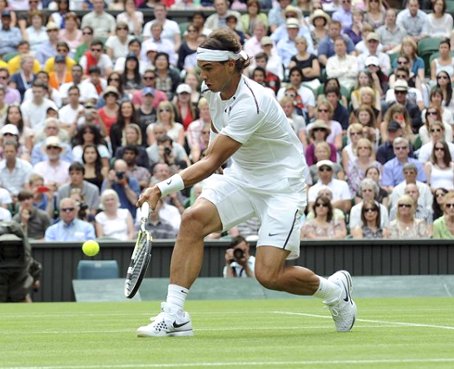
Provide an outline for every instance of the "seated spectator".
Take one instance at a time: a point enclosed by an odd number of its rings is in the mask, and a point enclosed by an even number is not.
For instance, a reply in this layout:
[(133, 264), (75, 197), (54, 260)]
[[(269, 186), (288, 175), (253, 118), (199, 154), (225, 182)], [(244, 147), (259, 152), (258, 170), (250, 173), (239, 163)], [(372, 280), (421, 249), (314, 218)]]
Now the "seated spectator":
[(393, 144), (394, 140), (398, 137), (402, 137), (403, 133), (402, 127), (397, 121), (392, 121), (387, 124), (387, 133), (385, 141), (382, 138), (382, 144), (378, 148), (376, 153), (376, 157), (377, 161), (383, 165), (395, 157), (394, 149), (393, 148)]
[[(367, 169), (365, 173), (366, 177), (371, 179), (378, 185), (379, 189), (378, 195), (374, 197), (379, 203), (384, 205), (387, 209), (389, 205), (389, 195), (387, 191), (383, 188), (380, 185), (380, 181), (381, 175), (380, 171), (377, 167), (373, 166), (372, 166)], [(357, 194), (355, 199), (355, 203), (357, 203), (361, 201), (361, 194)]]
[[(168, 99), (166, 93), (157, 89), (156, 88), (156, 77), (157, 79), (156, 72), (152, 69), (146, 69), (143, 74), (143, 81), (144, 91), (147, 87), (152, 89), (153, 95), (154, 97), (152, 103), (153, 108), (157, 109), (159, 104), (163, 101), (167, 101)], [(132, 100), (136, 108), (142, 104), (144, 100), (144, 96), (143, 91), (136, 91), (133, 95)]]
[(93, 225), (85, 221), (78, 219), (77, 216), (79, 209), (75, 200), (71, 198), (64, 198), (60, 200), (59, 206), (60, 220), (48, 228), (45, 233), (45, 242), (82, 242), (88, 240), (92, 240), (96, 238)]
[(353, 89), (351, 93), (351, 105), (353, 110), (358, 109), (362, 102), (361, 100), (361, 96), (360, 92), (362, 87), (369, 87), (372, 89), (375, 96), (375, 102), (373, 102), (373, 107), (379, 107), (380, 103), (381, 89), (379, 81), (375, 81), (372, 76), (374, 76), (370, 72), (363, 70), (358, 72), (356, 84)]
[[(397, 13), (396, 9), (390, 8), (386, 10), (385, 19), (385, 24), (376, 29), (376, 33), (379, 35), (380, 42), (383, 46), (382, 51), (391, 54), (401, 51), (400, 50), (403, 39), (406, 35), (406, 31), (402, 28), (396, 23)], [(369, 3), (378, 3), (374, 0)]]
[(95, 216), (95, 225), (97, 238), (107, 238), (125, 241), (134, 239), (135, 235), (135, 231), (133, 221), (131, 214), (127, 209), (119, 208), (120, 204), (118, 195), (113, 189), (108, 189), (102, 192), (100, 199), (102, 211)]
[(436, 239), (454, 239), (454, 191), (451, 191), (444, 196), (443, 209), (443, 216), (435, 220), (433, 227), (433, 237)]
[(116, 159), (111, 170), (108, 172), (107, 176), (104, 180), (102, 187), (102, 191), (108, 189), (112, 189), (116, 191), (120, 200), (120, 207), (127, 209), (131, 212), (133, 219), (136, 217), (136, 212), (137, 210), (136, 205), (140, 191), (140, 187), (138, 182), (135, 178), (126, 176), (128, 168), (126, 162), (122, 159)]
[(156, 81), (156, 89), (166, 93), (168, 101), (172, 101), (178, 86), (181, 82), (181, 79), (179, 73), (172, 65), (170, 61), (169, 56), (166, 52), (157, 52), (155, 59), (155, 72), (157, 77), (155, 83)]
[[(376, 90), (370, 87), (366, 86), (360, 88), (359, 93), (358, 107), (352, 111), (350, 121), (360, 123), (364, 126), (368, 126), (370, 131), (367, 135), (372, 137), (374, 139), (371, 141), (378, 143), (379, 139), (379, 133), (376, 128), (378, 124), (377, 122), (381, 122), (382, 115), (381, 114), (381, 110), (380, 101), (377, 106), (377, 95)], [(365, 112), (367, 112), (367, 118), (366, 116)]]
[[(50, 100), (59, 108), (62, 104), (62, 100), (59, 91), (51, 86), (50, 85), (49, 74), (45, 71), (42, 70), (37, 73), (34, 81), (32, 87), (35, 82), (39, 82), (44, 84), (44, 97)], [(33, 88), (28, 88), (25, 92), (23, 102), (24, 103), (33, 99)], [(51, 107), (56, 112), (54, 113), (58, 113), (58, 109)], [(46, 109), (49, 110), (49, 108)]]
[(89, 26), (93, 28), (95, 37), (107, 37), (115, 33), (115, 29), (116, 23), (115, 18), (110, 14), (105, 11), (105, 4), (103, 0), (92, 0), (93, 7), (93, 11), (86, 14), (82, 18), (82, 22), (81, 27), (83, 28)]
[(15, 140), (3, 141), (3, 155), (4, 159), (0, 161), (0, 182), (3, 187), (8, 190), (11, 196), (17, 196), (19, 192), (23, 189), (26, 182), (33, 169), (31, 165), (28, 161), (18, 158), (18, 144)]
[(381, 172), (382, 165), (375, 160), (374, 156), (374, 152), (372, 144), (367, 138), (360, 138), (357, 144), (356, 152), (356, 156), (353, 160), (349, 162), (349, 167), (347, 173), (347, 180), (349, 184), (352, 193), (356, 193), (359, 189), (359, 185), (361, 181), (365, 178), (365, 173), (368, 168), (372, 166), (377, 167)]
[[(332, 19), (328, 25), (328, 36), (321, 40), (318, 46), (318, 57), (319, 61), (322, 66), (326, 66), (328, 58), (334, 55), (334, 40), (341, 36), (342, 25), (341, 22)], [(354, 45), (350, 38), (347, 35), (343, 35), (347, 43), (347, 53), (351, 55), (354, 51)]]
[(143, 167), (138, 165), (137, 162), (139, 151), (137, 145), (127, 144), (123, 149), (122, 159), (125, 161), (128, 167), (127, 174), (128, 177), (134, 177), (138, 182), (142, 190), (147, 187), (148, 187), (150, 183), (151, 175), (148, 168)]
[(392, 104), (397, 102), (405, 107), (412, 118), (415, 117), (417, 119), (412, 119), (413, 127), (413, 131), (417, 132), (421, 125), (422, 124), (420, 112), (424, 107), (424, 103), (421, 91), (415, 87), (410, 87), (408, 83), (409, 76), (409, 69), (402, 67), (398, 67), (395, 75), (396, 79), (394, 83), (389, 86), (390, 87), (386, 93), (385, 100), (388, 106), (392, 106)]
[[(402, 56), (406, 56), (409, 60), (409, 64), (405, 66), (410, 68), (411, 73), (418, 76), (421, 81), (424, 81), (425, 75), (424, 67), (425, 69), (424, 60), (418, 56), (417, 51), (418, 51), (417, 44), (411, 36), (406, 36), (402, 41), (399, 57)], [(402, 26), (398, 21), (398, 25), (402, 28)], [(397, 61), (399, 58), (396, 61), (397, 64)]]
[(354, 85), (358, 72), (356, 56), (351, 55), (347, 54), (347, 43), (345, 39), (341, 36), (340, 36), (334, 40), (334, 46), (335, 54), (327, 59), (326, 68), (326, 73), (328, 78), (338, 78), (341, 85), (350, 90)]
[(89, 26), (84, 26), (86, 27), (81, 27), (82, 33), (81, 43), (79, 45), (76, 49), (74, 56), (74, 60), (78, 63), (79, 63), (81, 58), (89, 48), (91, 43), (94, 39), (93, 33), (94, 34), (93, 28)]
[(48, 39), (46, 28), (43, 24), (44, 24), (44, 14), (40, 11), (33, 11), (28, 14), (28, 21), (30, 25), (29, 27), (25, 28), (25, 24), (21, 22), (19, 25), (21, 28), (22, 38), (30, 43), (31, 51), (34, 52), (38, 52)]
[(33, 192), (26, 190), (21, 190), (18, 195), (19, 209), (17, 214), (13, 218), (13, 220), (21, 224), (22, 227), (28, 238), (38, 240), (43, 240), (46, 229), (50, 226), (51, 220), (47, 212), (37, 208), (33, 204), (34, 197)]
[[(93, 83), (90, 83), (90, 79), (84, 80), (82, 78), (84, 74), (83, 69), (79, 64), (71, 66), (71, 73), (72, 83), (65, 83), (59, 87), (59, 92), (64, 104), (71, 104), (75, 109), (75, 100), (72, 104), (69, 97), (69, 91), (71, 88), (78, 87), (79, 93), (79, 98), (76, 103), (82, 104), (88, 101), (93, 100), (93, 101), (98, 99), (98, 93)], [(60, 110), (60, 118), (67, 124), (75, 122), (66, 120), (66, 115), (63, 115)], [(65, 105), (63, 109), (67, 107)]]
[[(172, 103), (169, 101), (164, 101), (159, 104), (158, 111), (157, 122), (162, 124), (166, 131), (166, 135), (168, 136), (175, 142), (184, 147), (185, 141), (185, 137), (184, 128), (182, 124), (175, 121), (175, 113), (173, 109)], [(152, 144), (153, 142), (149, 143)]]
[(57, 198), (55, 195), (54, 186), (44, 186), (44, 179), (40, 174), (32, 173), (28, 178), (28, 189), (32, 192), (33, 196), (33, 206), (36, 208), (46, 212), (52, 221), (58, 217), (58, 210), (56, 210), (58, 207)]
[(290, 69), (295, 66), (302, 70), (303, 76), (303, 83), (314, 89), (318, 88), (320, 84), (319, 77), (320, 79), (320, 65), (316, 56), (308, 52), (308, 47), (306, 39), (302, 36), (298, 36), (295, 40), (298, 53), (291, 57), (288, 67)]
[(444, 198), (445, 196), (449, 191), (443, 188), (436, 188), (433, 193), (434, 193), (434, 198), (433, 205), (432, 210), (433, 208), (433, 219), (435, 220), (442, 216), (443, 214)]
[[(346, 130), (349, 124), (349, 115), (346, 106), (348, 105), (345, 97), (341, 93), (342, 87), (337, 79), (338, 78), (331, 78), (326, 80), (323, 92), (324, 92), (325, 97), (332, 106), (332, 115), (331, 117), (332, 121), (339, 122), (343, 131), (347, 131)], [(324, 99), (319, 95), (318, 99), (318, 103)], [(340, 150), (340, 148), (337, 149)]]
[(83, 148), (82, 160), (85, 170), (84, 180), (97, 186), (100, 191), (104, 179), (109, 169), (108, 163), (104, 164), (101, 156), (96, 145), (94, 144), (86, 144)]
[(96, 145), (98, 151), (100, 155), (103, 167), (108, 167), (110, 158), (110, 153), (101, 135), (100, 131), (98, 127), (91, 124), (85, 124), (78, 127), (76, 135), (74, 138), (73, 143), (72, 156), (74, 161), (82, 162), (83, 148), (87, 145), (92, 144)]
[[(111, 126), (110, 131), (110, 144), (114, 153), (115, 153), (117, 149), (126, 144), (126, 127), (131, 124), (140, 124), (139, 118), (134, 106), (131, 101), (124, 101), (120, 103), (118, 113), (118, 117), (116, 122)], [(141, 133), (144, 134), (146, 133), (145, 126), (141, 127)]]
[(430, 238), (431, 234), (431, 230), (424, 220), (415, 218), (416, 208), (414, 200), (408, 195), (404, 195), (397, 201), (397, 208), (396, 219), (390, 222), (389, 226), (385, 233), (386, 238), (393, 239), (421, 239)]
[(330, 188), (333, 194), (333, 198), (332, 203), (333, 207), (341, 209), (346, 213), (350, 212), (352, 196), (347, 183), (341, 180), (335, 179), (333, 173), (334, 163), (328, 160), (324, 160), (317, 163), (319, 180), (314, 185), (309, 188), (308, 195), (308, 199), (309, 207), (312, 207), (319, 191), (322, 186), (326, 186)]
[(364, 16), (363, 11), (357, 8), (355, 8), (351, 13), (351, 19), (352, 23), (351, 24), (348, 28), (344, 29), (344, 34), (345, 34), (351, 39), (354, 44), (355, 45), (361, 41), (362, 39), (362, 29), (364, 20)]
[[(443, 139), (447, 142), (451, 142), (453, 138), (453, 129), (449, 120), (445, 120), (446, 112), (452, 121), (453, 118), (452, 115), (448, 110), (444, 109), (443, 113), (439, 106), (430, 104), (422, 113), (424, 125), (419, 128), (418, 134), (420, 143), (423, 145), (431, 141), (430, 128), (433, 123), (438, 122), (442, 122), (444, 130), (444, 135)], [(416, 143), (418, 140), (414, 142)]]
[(129, 123), (124, 129), (125, 133), (125, 145), (118, 147), (115, 153), (115, 158), (122, 158), (125, 148), (129, 145), (135, 146), (138, 152), (137, 154), (136, 161), (137, 165), (146, 168), (150, 168), (148, 155), (145, 148), (145, 143), (142, 138), (142, 131), (138, 124), (133, 123)]
[(85, 203), (88, 207), (89, 212), (95, 216), (100, 204), (99, 190), (97, 186), (84, 180), (85, 171), (85, 167), (81, 163), (76, 161), (72, 163), (69, 167), (68, 172), (69, 172), (70, 182), (60, 187), (58, 191), (58, 196), (61, 200), (61, 198), (70, 197), (71, 190), (75, 188), (79, 189)]
[(347, 140), (348, 144), (343, 147), (341, 154), (341, 158), (342, 166), (348, 173), (348, 168), (350, 167), (350, 163), (356, 159), (357, 146), (358, 142), (362, 137), (363, 132), (363, 128), (361, 124), (357, 123), (352, 123), (347, 130)]
[(376, 29), (380, 27), (385, 23), (386, 15), (385, 11), (385, 7), (382, 0), (370, 0), (366, 2), (366, 6), (364, 19), (365, 23), (368, 23), (372, 28)]
[(329, 137), (331, 133), (330, 127), (326, 124), (324, 120), (316, 120), (315, 122), (310, 124), (307, 128), (308, 133), (311, 143), (307, 147), (305, 152), (306, 162), (309, 167), (317, 163), (315, 152), (315, 148), (318, 143), (326, 142), (330, 148), (330, 155), (329, 159), (333, 162), (337, 162), (337, 150), (335, 145), (328, 142), (327, 137)]
[(322, 196), (317, 196), (314, 203), (314, 219), (305, 222), (301, 230), (301, 239), (344, 239), (346, 236), (346, 232), (345, 223), (341, 223), (333, 217), (333, 207), (329, 198)]
[(393, 148), (395, 157), (384, 164), (383, 169), (383, 175), (381, 183), (384, 188), (389, 192), (396, 186), (404, 180), (403, 169), (404, 165), (408, 163), (413, 163), (417, 169), (417, 179), (421, 182), (425, 182), (426, 180), (422, 165), (418, 160), (409, 157), (409, 140), (398, 136), (393, 142)]
[(106, 48), (106, 52), (108, 56), (112, 59), (112, 62), (121, 57), (126, 57), (128, 53), (128, 49), (129, 41), (133, 39), (133, 36), (129, 34), (129, 29), (128, 24), (121, 21), (118, 21), (115, 28), (115, 34), (109, 36), (105, 44)]
[(232, 239), (229, 247), (225, 253), (225, 265), (223, 269), (223, 274), (224, 278), (229, 278), (233, 277), (242, 278), (248, 278), (246, 277), (254, 278), (255, 276), (254, 272), (255, 266), (255, 257), (250, 254), (250, 246), (246, 239), (243, 236), (239, 235)]
[(201, 156), (201, 153), (205, 148), (200, 147), (200, 140), (202, 135), (210, 135), (210, 129), (205, 126), (211, 125), (211, 117), (207, 100), (205, 98), (201, 98), (198, 103), (198, 107), (200, 118), (190, 123), (187, 129), (186, 133), (186, 137), (190, 151), (190, 158), (193, 163), (199, 160)]
[(20, 57), (20, 67), (18, 71), (12, 75), (10, 80), (15, 89), (20, 92), (21, 98), (22, 101), (24, 99), (25, 91), (32, 86), (32, 84), (35, 78), (35, 74), (33, 70), (34, 61), (34, 57), (30, 54), (25, 54)]
[(316, 9), (310, 14), (311, 32), (311, 36), (315, 50), (318, 50), (319, 44), (324, 38), (328, 36), (328, 24), (331, 20), (330, 16), (321, 9)]
[[(409, 195), (412, 198), (416, 205), (415, 218), (418, 219), (422, 219), (428, 224), (432, 224), (433, 217), (432, 210), (432, 205), (433, 199), (429, 206), (425, 206), (420, 203), (420, 193), (417, 185), (413, 183), (410, 183), (405, 186), (404, 193), (405, 195)], [(396, 219), (395, 218), (397, 211), (396, 207), (392, 207), (390, 210), (390, 220)]]
[[(6, 116), (5, 123), (0, 130), (0, 142), (9, 141), (14, 141), (19, 144), (18, 151), (18, 157), (28, 161), (30, 160), (30, 153), (33, 147), (33, 140), (34, 132), (29, 127), (25, 127), (24, 124), (21, 111), (19, 105), (10, 105), (6, 110)], [(2, 149), (0, 147), (0, 157), (3, 157)]]
[(122, 22), (127, 23), (130, 34), (137, 36), (141, 35), (142, 31), (142, 26), (144, 21), (142, 12), (137, 10), (135, 0), (125, 0), (124, 5), (125, 11), (117, 15), (117, 22)]
[(68, 170), (69, 169), (70, 163), (63, 160), (61, 158), (63, 147), (60, 140), (57, 136), (50, 136), (46, 138), (45, 144), (47, 159), (38, 163), (33, 166), (33, 172), (42, 175), (45, 179), (45, 185), (54, 185), (60, 186), (68, 182), (70, 178)]
[(436, 0), (432, 2), (432, 13), (427, 14), (426, 21), (422, 30), (422, 34), (428, 37), (440, 37), (450, 38), (453, 30), (453, 19), (451, 15), (447, 12), (446, 5), (446, 0)]
[(1, 14), (0, 45), (0, 56), (5, 54), (15, 52), (16, 48), (19, 43), (21, 39), (21, 34), (19, 28), (11, 25), (12, 21), (12, 15), (11, 11), (7, 10), (3, 10)]
[(383, 229), (380, 223), (381, 215), (381, 207), (373, 200), (365, 200), (362, 205), (361, 210), (361, 226), (354, 227), (351, 231), (352, 237), (356, 239), (383, 239)]
[[(290, 97), (284, 96), (279, 102), (279, 103), (283, 109), (288, 121), (299, 138), (305, 148), (309, 144), (307, 143), (306, 130), (306, 122), (303, 116), (297, 114), (294, 103), (294, 100)], [(257, 67), (253, 72), (256, 77), (258, 72), (258, 74), (264, 74), (263, 68)], [(257, 80), (253, 76), (252, 79)]]
[[(90, 68), (94, 67), (98, 67), (100, 71), (102, 77), (107, 77), (113, 70), (113, 64), (111, 59), (108, 55), (104, 53), (104, 45), (102, 41), (94, 39), (90, 44), (90, 47), (80, 59), (79, 63), (87, 75), (90, 73)], [(97, 0), (95, 1), (101, 1)]]
[(167, 208), (174, 207), (166, 203), (161, 199), (157, 203), (155, 211), (150, 214), (148, 226), (153, 238), (156, 239), (175, 239), (177, 236), (178, 230), (175, 226), (174, 222), (171, 222), (163, 216), (163, 207)]
[(379, 193), (379, 188), (376, 182), (370, 178), (366, 178), (361, 181), (360, 186), (358, 193), (362, 200), (351, 208), (350, 215), (350, 222), (349, 220), (350, 229), (354, 229), (356, 227), (361, 226), (361, 214), (363, 206), (366, 201), (375, 201), (380, 208), (380, 225), (382, 229), (388, 225), (388, 211), (386, 207), (382, 204), (378, 203), (377, 200)]
[(53, 22), (49, 22), (46, 27), (47, 37), (48, 35), (48, 40), (41, 45), (39, 49), (35, 55), (37, 59), (41, 65), (45, 65), (46, 61), (51, 58), (57, 55), (57, 44), (59, 40), (59, 27)]
[(426, 162), (424, 168), (428, 184), (432, 190), (439, 188), (445, 188), (448, 190), (454, 190), (454, 163), (447, 143), (443, 141), (439, 141), (434, 144), (430, 160)]
[[(100, 127), (102, 134), (106, 137), (110, 137), (111, 133), (111, 128), (117, 123), (120, 114), (119, 101), (121, 97), (119, 90), (115, 86), (109, 85), (104, 89), (103, 94), (103, 98), (105, 103), (97, 112), (99, 118)], [(122, 139), (120, 137), (116, 139)]]
[[(454, 156), (454, 144), (449, 141), (445, 141), (445, 129), (443, 123), (440, 121), (436, 121), (431, 124), (430, 129), (430, 141), (421, 147), (418, 152), (418, 158), (420, 162), (425, 163), (429, 161), (432, 156), (434, 150), (436, 150), (438, 146), (440, 151), (443, 153), (443, 157), (446, 156), (447, 160), (451, 161)], [(449, 152), (449, 158), (447, 155)], [(443, 148), (440, 147), (443, 146)]]
[[(64, 25), (59, 32), (59, 40), (66, 42), (70, 49), (69, 56), (74, 57), (77, 49), (81, 44), (83, 40), (83, 32), (79, 28), (80, 23), (76, 13), (71, 11), (65, 14), (62, 18)], [(62, 1), (58, 3), (65, 3), (65, 1)], [(58, 25), (60, 22), (54, 22)]]
[[(345, 225), (345, 215), (343, 211), (337, 208), (333, 208), (333, 218), (336, 222), (343, 223), (343, 227), (347, 227)], [(326, 197), (330, 199), (330, 201), (332, 201), (333, 195), (332, 191), (326, 186), (321, 186), (319, 190), (317, 196)], [(306, 220), (308, 221), (314, 219), (315, 215), (314, 214), (314, 210), (312, 207), (307, 214)]]
[[(284, 75), (282, 64), (277, 54), (275, 55), (271, 54), (271, 58), (266, 52), (259, 52), (255, 57), (256, 67), (261, 67), (265, 69), (266, 73), (264, 82), (266, 86), (272, 89), (276, 95), (279, 91), (281, 87), (281, 80), (283, 79)], [(262, 42), (269, 42), (268, 39), (263, 38)], [(272, 47), (272, 45), (266, 44), (262, 47)]]
[[(312, 183), (316, 183), (319, 179), (318, 175), (318, 171), (317, 164), (319, 161), (326, 160), (330, 160), (331, 156), (331, 149), (330, 145), (326, 142), (319, 142), (315, 144), (315, 152), (314, 150), (315, 158), (315, 163), (309, 167), (310, 172), (312, 180)], [(344, 180), (345, 178), (345, 174), (343, 168), (338, 163), (334, 162), (333, 170), (334, 172), (334, 178)]]
[(178, 171), (181, 169), (183, 169), (189, 165), (189, 160), (185, 151), (183, 147), (175, 142), (167, 135), (163, 135), (158, 138), (155, 144), (149, 146), (146, 150), (148, 154), (150, 161), (151, 165), (160, 162), (165, 163), (172, 167), (174, 171)]

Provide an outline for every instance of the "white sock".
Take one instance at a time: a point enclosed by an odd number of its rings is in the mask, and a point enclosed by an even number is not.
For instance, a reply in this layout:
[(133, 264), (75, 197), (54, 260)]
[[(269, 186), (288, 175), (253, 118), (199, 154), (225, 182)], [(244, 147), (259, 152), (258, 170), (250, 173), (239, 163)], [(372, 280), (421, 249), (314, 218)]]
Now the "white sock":
[(179, 308), (179, 309), (184, 310), (184, 304), (189, 291), (188, 289), (174, 284), (169, 284), (168, 289), (167, 300), (165, 301), (169, 304)]
[(327, 304), (333, 303), (339, 299), (342, 293), (341, 289), (336, 283), (332, 282), (325, 278), (318, 276), (320, 280), (319, 288), (318, 289), (313, 296), (323, 299), (323, 302)]

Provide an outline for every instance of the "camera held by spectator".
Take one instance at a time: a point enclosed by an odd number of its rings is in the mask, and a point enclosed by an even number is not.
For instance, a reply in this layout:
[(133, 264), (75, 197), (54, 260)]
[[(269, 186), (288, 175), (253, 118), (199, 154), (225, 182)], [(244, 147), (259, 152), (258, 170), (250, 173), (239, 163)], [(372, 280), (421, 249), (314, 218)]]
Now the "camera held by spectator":
[(226, 250), (225, 255), (225, 260), (226, 262), (223, 273), (224, 277), (254, 277), (255, 257), (249, 254), (250, 245), (243, 236), (236, 236), (232, 241), (230, 247)]

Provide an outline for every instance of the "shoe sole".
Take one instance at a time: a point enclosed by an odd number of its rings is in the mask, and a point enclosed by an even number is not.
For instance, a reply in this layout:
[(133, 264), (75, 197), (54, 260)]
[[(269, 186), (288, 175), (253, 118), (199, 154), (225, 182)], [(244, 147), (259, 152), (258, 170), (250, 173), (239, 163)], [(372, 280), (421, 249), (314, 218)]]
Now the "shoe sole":
[(193, 336), (194, 334), (192, 330), (187, 330), (189, 331), (183, 331), (167, 333), (162, 335), (154, 335), (141, 332), (137, 332), (137, 337), (145, 338), (150, 337), (176, 337), (189, 336)]

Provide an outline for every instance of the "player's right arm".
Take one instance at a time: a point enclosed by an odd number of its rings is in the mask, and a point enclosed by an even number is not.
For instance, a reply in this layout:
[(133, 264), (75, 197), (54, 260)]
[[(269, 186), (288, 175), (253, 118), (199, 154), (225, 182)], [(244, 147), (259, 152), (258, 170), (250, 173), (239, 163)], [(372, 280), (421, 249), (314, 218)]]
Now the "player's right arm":
[[(224, 163), (241, 147), (241, 143), (238, 142), (226, 135), (218, 134), (207, 150), (206, 156), (199, 161), (174, 176), (180, 176), (184, 186), (183, 188), (191, 186), (199, 182), (208, 177), (213, 173)], [(179, 180), (181, 179), (172, 177), (167, 180), (146, 189), (139, 198), (137, 205), (141, 206), (145, 200), (149, 202), (151, 209), (155, 209), (156, 204), (163, 194), (161, 188), (172, 185), (171, 181)]]

